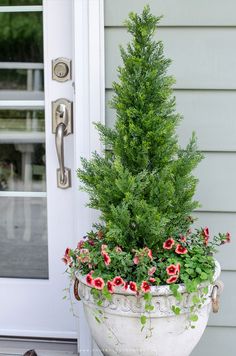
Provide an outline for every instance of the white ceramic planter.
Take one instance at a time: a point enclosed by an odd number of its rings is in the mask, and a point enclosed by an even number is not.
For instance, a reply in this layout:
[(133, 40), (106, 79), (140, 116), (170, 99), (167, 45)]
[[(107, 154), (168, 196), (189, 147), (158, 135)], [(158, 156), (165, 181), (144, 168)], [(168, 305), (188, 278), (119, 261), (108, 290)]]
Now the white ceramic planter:
[[(140, 317), (144, 312), (144, 301), (143, 297), (137, 297), (131, 292), (126, 292), (121, 289), (116, 291), (112, 296), (112, 302), (105, 301), (102, 307), (98, 307), (90, 292), (91, 288), (86, 284), (85, 277), (78, 275), (79, 283), (79, 295), (83, 302), (86, 317), (93, 337), (105, 356), (117, 355), (122, 356), (132, 356), (136, 355), (145, 356), (188, 356), (194, 348), (200, 339), (206, 327), (211, 307), (211, 295), (214, 284), (209, 286), (205, 301), (202, 306), (197, 312), (198, 318), (194, 329), (188, 327), (191, 302), (193, 295), (187, 293), (183, 285), (180, 285), (179, 290), (183, 296), (183, 300), (179, 304), (170, 291), (168, 286), (152, 287), (152, 303), (155, 308), (151, 313), (150, 323), (152, 330), (152, 336), (147, 338), (149, 324), (148, 320), (143, 331), (141, 331)], [(95, 318), (99, 309), (103, 311), (104, 320), (98, 324)], [(172, 305), (177, 305), (181, 307), (180, 315), (175, 315), (171, 309)], [(217, 261), (214, 277), (215, 282), (220, 274), (220, 265)], [(205, 285), (204, 284), (199, 287), (199, 294)]]

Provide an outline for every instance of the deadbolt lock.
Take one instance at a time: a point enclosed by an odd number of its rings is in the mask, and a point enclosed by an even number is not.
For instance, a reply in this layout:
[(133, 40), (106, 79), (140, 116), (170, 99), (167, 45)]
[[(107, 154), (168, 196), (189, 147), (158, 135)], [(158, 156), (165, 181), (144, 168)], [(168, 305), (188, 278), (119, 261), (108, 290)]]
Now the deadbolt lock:
[(71, 60), (61, 57), (54, 60), (52, 60), (52, 79), (57, 81), (60, 82), (64, 82), (70, 80), (71, 80)]

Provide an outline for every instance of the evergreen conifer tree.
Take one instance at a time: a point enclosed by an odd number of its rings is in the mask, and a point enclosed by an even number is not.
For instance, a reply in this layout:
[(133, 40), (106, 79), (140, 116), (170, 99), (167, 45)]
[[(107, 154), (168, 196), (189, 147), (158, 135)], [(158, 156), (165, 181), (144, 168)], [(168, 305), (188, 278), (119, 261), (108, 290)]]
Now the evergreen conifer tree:
[(150, 12), (149, 7), (145, 7), (141, 15), (131, 13), (126, 24), (132, 39), (126, 50), (121, 47), (121, 53), (123, 64), (118, 70), (119, 82), (113, 85), (115, 95), (112, 101), (112, 106), (116, 111), (116, 121), (114, 129), (110, 129), (100, 124), (96, 125), (106, 149), (102, 157), (95, 152), (90, 160), (82, 159), (82, 169), (78, 169), (78, 176), (83, 183), (83, 189), (89, 193), (90, 200), (89, 206), (101, 211), (101, 222), (105, 229), (105, 241), (112, 246), (120, 246), (127, 251), (147, 246), (155, 252), (168, 237), (186, 233), (192, 223), (190, 215), (199, 204), (193, 200), (197, 181), (192, 172), (202, 158), (201, 154), (197, 150), (194, 133), (185, 149), (180, 148), (177, 140), (176, 129), (181, 117), (175, 111), (175, 101), (172, 90), (174, 78), (166, 74), (171, 61), (163, 56), (163, 45), (161, 41), (156, 42), (153, 37), (160, 18), (153, 16)]

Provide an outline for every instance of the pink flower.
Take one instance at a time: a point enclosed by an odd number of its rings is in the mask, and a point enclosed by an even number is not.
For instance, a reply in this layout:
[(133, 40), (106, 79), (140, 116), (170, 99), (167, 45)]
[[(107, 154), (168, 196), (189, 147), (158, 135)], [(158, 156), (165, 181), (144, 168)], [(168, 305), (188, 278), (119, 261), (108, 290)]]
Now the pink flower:
[(83, 263), (90, 262), (89, 250), (87, 249), (82, 248), (80, 251), (80, 256), (78, 256), (78, 260), (82, 262)]
[(145, 293), (149, 292), (151, 288), (150, 287), (149, 283), (147, 281), (143, 281), (141, 285), (141, 290)]
[(209, 231), (208, 227), (206, 227), (201, 231), (203, 232), (203, 236), (206, 238), (209, 238)]
[(139, 262), (139, 257), (136, 255), (133, 259), (134, 264), (136, 264), (136, 266)]
[(105, 283), (103, 279), (99, 277), (95, 278), (93, 281), (93, 285), (96, 289), (101, 290), (104, 288)]
[(103, 235), (103, 232), (102, 231), (98, 231), (97, 234), (98, 238), (101, 239), (102, 239)]
[(152, 260), (153, 258), (151, 249), (149, 249), (148, 253), (148, 257)]
[(148, 275), (150, 276), (154, 274), (156, 270), (156, 267), (154, 266), (152, 267), (148, 270)]
[(180, 241), (182, 242), (186, 242), (186, 237), (182, 235), (180, 237)]
[(87, 284), (91, 286), (93, 286), (93, 277), (91, 275), (91, 271), (88, 275), (87, 273), (86, 280)]
[(88, 243), (92, 246), (96, 245), (94, 244), (96, 243), (92, 240), (88, 240)]
[(231, 240), (231, 235), (228, 231), (226, 234), (226, 242), (228, 242), (228, 244)]
[(111, 259), (109, 255), (107, 254), (109, 253), (104, 252), (103, 255), (105, 265), (107, 266), (111, 263)]
[(116, 286), (120, 286), (124, 285), (124, 281), (120, 276), (116, 276), (113, 280), (113, 284)]
[(116, 252), (118, 253), (122, 252), (122, 248), (118, 246), (116, 246), (115, 249)]
[(150, 259), (152, 260), (153, 258), (151, 249), (150, 249), (147, 247), (145, 247), (144, 250), (147, 254)]
[(85, 242), (82, 240), (78, 242), (77, 247), (79, 249), (83, 248)]
[(111, 294), (114, 293), (114, 285), (112, 281), (108, 280), (107, 283), (107, 288), (108, 290)]
[(187, 248), (183, 247), (182, 245), (178, 244), (176, 247), (175, 252), (178, 254), (186, 254), (188, 252)]
[(62, 261), (66, 264), (70, 265), (72, 262), (72, 260), (69, 254), (70, 254), (71, 250), (72, 249), (66, 248), (64, 255), (62, 259)]
[(101, 249), (101, 254), (104, 255), (102, 254), (106, 253), (107, 245), (106, 244), (102, 244)]
[(179, 276), (175, 275), (173, 276), (172, 276), (165, 281), (169, 284), (175, 283), (177, 281), (178, 277)]
[(153, 283), (157, 280), (155, 278), (151, 277), (150, 276), (149, 280), (152, 284)]
[(168, 250), (172, 249), (173, 245), (174, 247), (175, 242), (173, 238), (168, 238), (163, 244), (163, 248)]
[(170, 265), (166, 268), (167, 274), (171, 276), (172, 275), (176, 275), (177, 271), (177, 266), (176, 266), (173, 264)]
[(137, 284), (135, 282), (131, 281), (129, 284), (129, 287), (132, 292), (137, 292)]

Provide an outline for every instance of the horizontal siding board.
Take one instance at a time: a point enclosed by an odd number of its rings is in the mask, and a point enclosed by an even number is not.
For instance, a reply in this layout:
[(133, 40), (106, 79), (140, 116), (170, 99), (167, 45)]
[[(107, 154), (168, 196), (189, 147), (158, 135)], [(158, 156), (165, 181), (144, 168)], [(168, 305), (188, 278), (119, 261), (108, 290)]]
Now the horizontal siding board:
[(121, 0), (117, 1), (111, 0), (105, 0), (105, 26), (122, 26), (124, 21), (127, 17), (129, 12), (134, 11), (140, 13), (147, 2), (150, 5), (152, 13), (159, 16), (164, 14), (164, 18), (161, 24), (164, 26), (236, 26), (236, 20), (235, 14), (236, 10), (236, 5), (235, 0), (200, 0), (196, 1), (182, 0), (151, 0), (147, 1), (141, 0)]
[(231, 232), (232, 240), (230, 244), (226, 244), (218, 248), (219, 252), (216, 255), (217, 260), (219, 261), (223, 270), (232, 270), (236, 271), (236, 237), (236, 213), (223, 213), (201, 212), (195, 212), (194, 215), (197, 219), (195, 222), (194, 227), (198, 228), (203, 227), (208, 227), (210, 232), (210, 236), (212, 237), (216, 235), (220, 232)]
[[(236, 151), (236, 125), (235, 112), (236, 92), (214, 91), (175, 91), (177, 112), (183, 115), (184, 119), (182, 121), (178, 130), (181, 146), (185, 147), (193, 131), (195, 131), (197, 135), (199, 148), (204, 151)], [(115, 121), (115, 111), (109, 107), (108, 103), (111, 99), (113, 94), (113, 90), (106, 90), (106, 122), (107, 126), (112, 127)]]
[(232, 212), (236, 212), (236, 168), (236, 154), (230, 153), (205, 153), (205, 158), (199, 165), (195, 171), (195, 175), (199, 178), (199, 181), (195, 198), (201, 203), (201, 210), (207, 211)]
[(224, 327), (208, 327), (200, 341), (194, 350), (191, 354), (191, 356), (223, 356), (221, 355), (230, 356), (235, 356), (236, 352), (235, 350), (236, 328)]
[[(168, 73), (175, 75), (176, 80), (175, 88), (182, 89), (236, 89), (236, 46), (234, 46), (236, 35), (236, 28), (167, 28), (161, 28), (158, 32), (157, 38), (164, 41), (165, 55), (173, 60)], [(106, 28), (105, 33), (106, 57), (106, 88), (111, 88), (113, 80), (117, 80), (117, 74), (116, 67), (121, 64), (119, 48), (119, 44), (126, 45), (129, 39), (129, 36), (124, 28)]]

